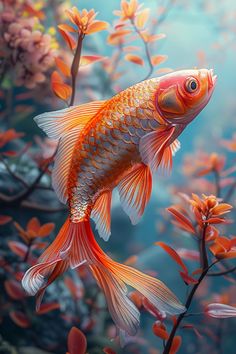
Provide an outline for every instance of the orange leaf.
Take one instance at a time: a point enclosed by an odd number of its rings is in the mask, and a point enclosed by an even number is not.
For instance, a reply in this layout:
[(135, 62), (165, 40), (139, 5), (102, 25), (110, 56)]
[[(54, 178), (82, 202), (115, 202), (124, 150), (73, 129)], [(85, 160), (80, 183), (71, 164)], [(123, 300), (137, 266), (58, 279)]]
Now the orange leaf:
[(37, 315), (42, 315), (47, 313), (56, 309), (60, 309), (60, 304), (56, 302), (49, 302), (51, 303), (47, 303), (40, 305), (40, 309), (37, 311)]
[(71, 96), (72, 90), (70, 86), (66, 84), (54, 83), (52, 87), (55, 94), (60, 98), (64, 100), (66, 100)]
[(103, 30), (107, 29), (109, 25), (107, 22), (103, 21), (93, 21), (88, 27), (85, 33), (89, 35)]
[(76, 32), (75, 28), (74, 28), (71, 26), (67, 24), (62, 24), (58, 25), (58, 28), (64, 31), (69, 32)]
[(154, 334), (164, 340), (167, 340), (169, 336), (164, 325), (159, 321), (156, 321), (153, 325), (152, 329)]
[(63, 25), (59, 25), (58, 27), (59, 31), (67, 44), (71, 50), (74, 50), (76, 47), (76, 42), (75, 40), (69, 32), (63, 29)]
[(67, 77), (70, 77), (70, 69), (69, 67), (63, 60), (58, 57), (57, 58), (56, 56), (55, 61), (57, 67), (61, 72), (61, 73)]
[(215, 256), (219, 259), (231, 259), (236, 258), (236, 250), (234, 250), (232, 251), (220, 253), (217, 253)]
[(27, 228), (26, 226), (27, 231), (32, 231), (30, 232), (36, 233), (38, 232), (40, 228), (40, 224), (39, 220), (35, 217), (33, 217), (27, 224)]
[(155, 41), (160, 40), (166, 37), (166, 35), (162, 33), (161, 34), (151, 35), (149, 35), (146, 39), (147, 42), (151, 42)]
[(106, 57), (97, 55), (90, 55), (86, 56), (82, 56), (80, 60), (80, 66), (83, 66), (95, 63), (96, 62), (102, 61), (102, 60), (106, 59)]
[(177, 353), (180, 347), (182, 342), (182, 338), (179, 336), (175, 336), (173, 340), (172, 345), (170, 350), (170, 354), (174, 354)]
[(9, 315), (13, 322), (17, 325), (22, 328), (26, 328), (30, 327), (31, 324), (27, 316), (23, 313), (19, 311), (10, 311)]
[(40, 228), (38, 235), (40, 237), (45, 237), (49, 235), (54, 229), (55, 228), (55, 224), (53, 223), (47, 223), (42, 226)]
[(145, 9), (136, 16), (136, 24), (138, 28), (142, 29), (145, 25), (147, 21), (149, 16), (150, 10), (151, 9), (147, 8)]
[(178, 223), (178, 226), (184, 229), (186, 231), (195, 234), (195, 230), (190, 220), (187, 218), (182, 214), (175, 209), (176, 208), (171, 207), (166, 209), (174, 216)]
[(175, 250), (163, 242), (160, 241), (155, 243), (155, 245), (157, 245), (163, 248), (172, 258), (177, 264), (179, 264), (185, 273), (189, 273), (188, 272), (186, 265), (185, 265), (180, 257)]
[(151, 59), (152, 63), (154, 66), (159, 65), (167, 60), (168, 56), (166, 55), (155, 55), (157, 56), (152, 56)]
[(230, 212), (230, 211), (232, 208), (233, 207), (229, 204), (225, 203), (222, 203), (214, 207), (211, 211), (212, 215), (220, 215)]
[(70, 354), (85, 354), (87, 347), (87, 341), (85, 336), (78, 328), (74, 327), (72, 327), (69, 333), (68, 338), (68, 349)]
[(128, 61), (132, 62), (138, 65), (142, 65), (140, 66), (144, 65), (144, 60), (140, 57), (136, 55), (128, 54), (126, 56), (125, 54), (125, 59)]

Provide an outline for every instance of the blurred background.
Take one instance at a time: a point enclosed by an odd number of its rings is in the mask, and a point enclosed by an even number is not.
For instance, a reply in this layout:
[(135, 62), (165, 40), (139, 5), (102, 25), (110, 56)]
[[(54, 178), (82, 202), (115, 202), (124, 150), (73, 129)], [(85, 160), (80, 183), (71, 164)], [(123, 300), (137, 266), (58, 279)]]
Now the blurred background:
[[(184, 303), (190, 290), (179, 274), (179, 265), (154, 242), (163, 241), (174, 247), (192, 272), (199, 267), (199, 256), (196, 238), (172, 224), (172, 219), (166, 208), (179, 203), (183, 206), (183, 194), (191, 197), (191, 193), (214, 195), (235, 207), (236, 170), (235, 166), (236, 152), (235, 118), (236, 108), (235, 92), (236, 26), (236, 3), (232, 0), (219, 1), (213, 0), (143, 0), (143, 9), (151, 9), (148, 17), (137, 34), (128, 19), (124, 21), (126, 28), (118, 25), (123, 20), (112, 12), (121, 8), (120, 1), (91, 0), (67, 1), (52, 0), (36, 1), (5, 0), (0, 2), (0, 223), (0, 353), (42, 354), (51, 353), (59, 354), (68, 352), (68, 333), (74, 325), (86, 335), (88, 353), (139, 353), (159, 354), (164, 350), (162, 341), (153, 329), (154, 322), (159, 320), (147, 304), (140, 304), (136, 293), (131, 294), (141, 309), (141, 326), (137, 336), (126, 339), (126, 346), (122, 349), (116, 337), (116, 330), (107, 310), (103, 295), (86, 268), (82, 267), (74, 271), (69, 270), (47, 289), (40, 312), (35, 313), (35, 298), (27, 297), (20, 285), (20, 281), (26, 269), (34, 264), (47, 245), (56, 235), (66, 217), (66, 207), (60, 204), (50, 184), (50, 174), (56, 143), (47, 139), (33, 121), (34, 116), (43, 112), (66, 107), (70, 100), (71, 90), (71, 78), (68, 72), (75, 54), (57, 25), (69, 23), (65, 10), (75, 6), (79, 9), (96, 10), (98, 19), (110, 23), (106, 30), (86, 36), (83, 42), (82, 55), (87, 57), (79, 68), (74, 104), (100, 99), (105, 99), (145, 78), (159, 76), (174, 70), (192, 68), (213, 68), (218, 77), (217, 87), (209, 104), (182, 134), (180, 139), (182, 147), (175, 157), (171, 176), (155, 176), (151, 200), (140, 223), (133, 227), (121, 208), (117, 192), (113, 195), (112, 214), (112, 234), (108, 244), (97, 238), (102, 248), (114, 259), (155, 275), (166, 283)], [(178, 353), (205, 353), (208, 349), (213, 353), (235, 353), (235, 338), (236, 322), (234, 318), (212, 318), (203, 313), (206, 303), (219, 302), (236, 307), (235, 276), (235, 258), (229, 257), (215, 271), (223, 276), (209, 276), (201, 283), (192, 303), (191, 312), (199, 314), (185, 319), (188, 327), (178, 329), (183, 341)], [(220, 235), (231, 238), (235, 233), (235, 209), (230, 214), (231, 223), (220, 226)], [(160, 34), (159, 38), (145, 42), (140, 33), (151, 35)], [(164, 326), (170, 331), (173, 324), (169, 318)], [(156, 64), (149, 65), (149, 58), (156, 56)], [(55, 58), (59, 58), (64, 64), (63, 69)], [(127, 27), (130, 33), (122, 33)]]

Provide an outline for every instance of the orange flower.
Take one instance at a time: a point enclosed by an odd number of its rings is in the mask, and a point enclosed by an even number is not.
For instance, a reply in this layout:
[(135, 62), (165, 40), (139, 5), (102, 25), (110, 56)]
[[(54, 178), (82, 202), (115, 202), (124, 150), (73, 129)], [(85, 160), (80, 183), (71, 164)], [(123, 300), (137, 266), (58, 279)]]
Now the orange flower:
[[(97, 13), (95, 13), (94, 9), (88, 10), (84, 9), (80, 12), (75, 6), (71, 9), (66, 11), (67, 14), (72, 23), (77, 27), (79, 32), (83, 35), (89, 35), (93, 33), (98, 32), (107, 28), (108, 27), (108, 23), (104, 21), (101, 21), (95, 20)], [(67, 26), (67, 31), (71, 32), (75, 31), (73, 27)]]
[(32, 243), (33, 240), (38, 237), (45, 237), (49, 235), (53, 230), (55, 226), (54, 223), (47, 223), (43, 225), (40, 224), (39, 220), (35, 217), (34, 217), (27, 223), (26, 230), (24, 230), (16, 221), (14, 224), (16, 228), (19, 232), (19, 234), (26, 243), (28, 244)]
[(120, 17), (122, 21), (130, 20), (134, 20), (136, 15), (138, 11), (141, 7), (143, 5), (139, 5), (137, 0), (130, 0), (130, 2), (124, 0), (122, 1), (121, 2), (121, 8), (120, 12), (119, 10), (114, 11), (114, 14)]
[[(200, 177), (204, 176), (212, 172), (215, 172), (220, 173), (223, 169), (225, 165), (225, 158), (223, 155), (219, 155), (216, 153), (209, 154), (199, 151), (196, 156), (191, 155), (187, 155), (184, 162), (183, 169), (184, 174), (188, 176), (190, 175)], [(193, 159), (195, 163), (193, 165)]]

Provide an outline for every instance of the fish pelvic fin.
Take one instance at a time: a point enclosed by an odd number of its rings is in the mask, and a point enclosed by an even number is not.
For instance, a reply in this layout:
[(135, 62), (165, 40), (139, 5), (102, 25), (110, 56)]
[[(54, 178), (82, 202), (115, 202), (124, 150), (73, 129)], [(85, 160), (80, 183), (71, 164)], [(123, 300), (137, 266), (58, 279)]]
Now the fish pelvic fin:
[(117, 186), (118, 188), (121, 204), (124, 210), (129, 217), (133, 225), (137, 224), (142, 216), (150, 198), (152, 189), (152, 180), (151, 171), (149, 167), (143, 163), (140, 163), (133, 166), (122, 179)]
[(111, 316), (117, 327), (130, 335), (134, 335), (137, 331), (139, 324), (139, 311), (129, 297), (127, 286), (128, 285), (136, 289), (148, 299), (159, 310), (163, 311), (172, 315), (181, 313), (185, 311), (184, 307), (170, 290), (161, 281), (143, 273), (129, 266), (120, 264), (114, 261), (104, 253), (98, 244), (95, 239), (88, 219), (73, 224), (68, 218), (53, 243), (45, 251), (38, 260), (38, 264), (29, 269), (24, 276), (22, 282), (23, 287), (29, 295), (37, 295), (37, 306), (39, 309), (43, 294), (47, 286), (52, 282), (69, 267), (74, 268), (86, 263), (94, 276), (100, 288), (103, 290)]

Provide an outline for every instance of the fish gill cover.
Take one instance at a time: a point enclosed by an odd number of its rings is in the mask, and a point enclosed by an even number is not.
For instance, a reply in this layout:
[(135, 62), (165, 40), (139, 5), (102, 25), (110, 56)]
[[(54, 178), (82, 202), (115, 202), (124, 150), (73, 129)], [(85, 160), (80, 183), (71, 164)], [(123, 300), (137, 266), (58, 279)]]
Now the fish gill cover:
[[(234, 353), (236, 320), (235, 279), (236, 266), (235, 205), (236, 174), (235, 163), (236, 142), (235, 129), (235, 26), (236, 4), (231, 0), (215, 4), (215, 0), (104, 1), (68, 1), (52, 0), (42, 1), (0, 0), (0, 105), (0, 228), (0, 353), (38, 354), (149, 353)], [(33, 120), (36, 115), (35, 122), (47, 133), (41, 132)], [(94, 222), (89, 223), (90, 215)]]

